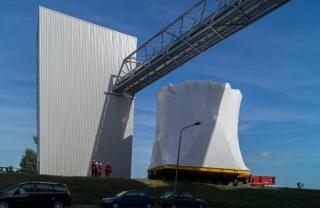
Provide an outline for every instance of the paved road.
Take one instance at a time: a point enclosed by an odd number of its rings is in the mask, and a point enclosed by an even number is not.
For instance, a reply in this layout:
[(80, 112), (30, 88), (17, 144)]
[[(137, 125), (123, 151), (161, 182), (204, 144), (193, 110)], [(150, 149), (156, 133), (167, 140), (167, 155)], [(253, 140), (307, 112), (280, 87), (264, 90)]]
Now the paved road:
[[(75, 205), (70, 208), (105, 208), (103, 206), (95, 205)], [(159, 206), (155, 205), (157, 206), (152, 207), (155, 208), (159, 208)], [(213, 208), (218, 208), (216, 207), (210, 207)], [(208, 208), (210, 208), (209, 206)]]
[[(103, 206), (95, 205), (74, 205), (70, 208), (105, 208)], [(156, 208), (159, 206), (155, 206), (152, 208)]]
[[(105, 208), (103, 206), (95, 205), (74, 205), (70, 208)], [(160, 207), (156, 205), (154, 206), (153, 207), (153, 208), (157, 208)]]

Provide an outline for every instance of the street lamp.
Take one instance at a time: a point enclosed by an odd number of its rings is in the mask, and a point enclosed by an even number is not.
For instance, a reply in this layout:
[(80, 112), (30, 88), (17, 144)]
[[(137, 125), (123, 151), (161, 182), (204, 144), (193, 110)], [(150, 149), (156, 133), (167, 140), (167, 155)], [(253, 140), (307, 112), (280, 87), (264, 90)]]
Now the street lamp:
[(201, 122), (196, 122), (196, 123), (186, 126), (181, 129), (180, 134), (178, 149), (177, 161), (176, 166), (175, 180), (174, 183), (174, 191), (176, 194), (177, 188), (178, 174), (179, 160), (180, 156), (180, 152), (181, 144), (182, 134), (184, 130), (189, 128), (195, 126), (201, 125)]

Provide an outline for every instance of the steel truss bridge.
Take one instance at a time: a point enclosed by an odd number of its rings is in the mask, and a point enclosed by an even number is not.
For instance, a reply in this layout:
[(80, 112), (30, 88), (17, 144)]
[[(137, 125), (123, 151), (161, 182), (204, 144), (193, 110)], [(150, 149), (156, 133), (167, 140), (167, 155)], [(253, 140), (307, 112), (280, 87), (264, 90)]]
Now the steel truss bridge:
[(174, 70), (193, 58), (226, 39), (240, 30), (251, 24), (280, 7), (289, 2), (291, 0), (200, 0), (200, 1), (167, 26), (123, 60), (123, 62), (113, 88), (113, 93), (127, 94), (132, 95)]

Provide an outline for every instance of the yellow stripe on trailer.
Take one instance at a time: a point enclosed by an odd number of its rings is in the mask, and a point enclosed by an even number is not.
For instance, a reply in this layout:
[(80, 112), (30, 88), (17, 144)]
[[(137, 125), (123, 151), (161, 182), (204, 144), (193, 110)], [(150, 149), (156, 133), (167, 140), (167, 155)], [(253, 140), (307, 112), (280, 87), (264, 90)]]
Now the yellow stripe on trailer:
[[(211, 173), (220, 173), (239, 174), (250, 174), (250, 171), (248, 170), (239, 170), (233, 169), (215, 168), (203, 167), (185, 166), (179, 166), (178, 170), (193, 171)], [(148, 171), (151, 172), (163, 170), (175, 170), (177, 166), (173, 165), (162, 165), (164, 166), (160, 166), (149, 169)]]

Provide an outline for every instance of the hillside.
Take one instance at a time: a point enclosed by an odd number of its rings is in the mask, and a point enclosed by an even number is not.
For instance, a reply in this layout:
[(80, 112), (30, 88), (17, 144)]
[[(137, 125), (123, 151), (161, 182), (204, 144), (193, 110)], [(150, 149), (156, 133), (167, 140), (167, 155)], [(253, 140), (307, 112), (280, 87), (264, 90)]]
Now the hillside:
[[(206, 199), (211, 207), (228, 208), (257, 208), (298, 208), (308, 207), (320, 208), (320, 191), (312, 190), (280, 189), (263, 189), (243, 188), (224, 186), (220, 186), (205, 184), (198, 184), (180, 183), (178, 187), (178, 191), (190, 192), (199, 197)], [(156, 199), (164, 192), (172, 190), (172, 183), (154, 180), (138, 179), (128, 180), (130, 179), (106, 179), (102, 178), (98, 179), (93, 178), (73, 177), (63, 177), (41, 176), (18, 174), (0, 174), (0, 189), (25, 181), (38, 181), (38, 180), (64, 183), (68, 185), (72, 193), (73, 204), (99, 204), (102, 197), (112, 196), (123, 190), (134, 189), (139, 189), (149, 191)]]

